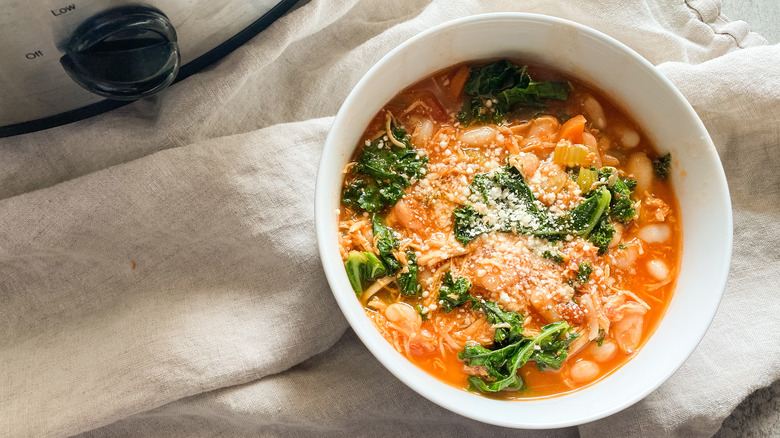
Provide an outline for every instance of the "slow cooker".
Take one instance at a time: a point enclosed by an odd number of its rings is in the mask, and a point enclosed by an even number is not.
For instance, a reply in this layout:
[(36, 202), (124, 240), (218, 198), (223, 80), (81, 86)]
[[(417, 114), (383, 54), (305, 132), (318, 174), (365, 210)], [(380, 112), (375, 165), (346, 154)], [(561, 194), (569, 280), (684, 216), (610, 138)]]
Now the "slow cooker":
[(293, 6), (297, 0), (150, 0), (142, 3), (118, 0), (11, 0), (0, 7), (0, 138), (47, 128), (92, 116), (158, 92), (175, 82), (184, 79), (233, 50), (269, 25)]

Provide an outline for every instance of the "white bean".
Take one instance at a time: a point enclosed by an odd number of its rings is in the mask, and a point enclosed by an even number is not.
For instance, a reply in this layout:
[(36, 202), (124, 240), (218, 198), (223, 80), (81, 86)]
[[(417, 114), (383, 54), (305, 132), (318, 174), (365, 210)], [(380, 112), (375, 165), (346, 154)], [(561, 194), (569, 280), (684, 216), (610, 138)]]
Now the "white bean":
[(548, 138), (559, 129), (559, 122), (555, 117), (549, 116), (541, 116), (531, 121), (531, 127), (528, 133), (528, 137), (538, 138), (543, 137)]
[(431, 138), (433, 136), (435, 127), (432, 121), (428, 119), (423, 119), (420, 123), (412, 136), (412, 142), (416, 148), (424, 148), (427, 143)]
[(622, 132), (620, 136), (620, 141), (622, 145), (626, 148), (633, 148), (637, 146), (640, 141), (640, 137), (638, 133), (634, 130), (626, 127), (622, 129)]
[(389, 305), (385, 310), (385, 315), (388, 320), (396, 323), (408, 321), (415, 321), (418, 317), (417, 313), (414, 308), (407, 304), (406, 303), (398, 302)]
[(613, 248), (619, 245), (621, 241), (622, 237), (623, 227), (621, 224), (617, 223), (616, 222), (613, 226), (615, 230), (615, 232), (612, 239), (609, 243), (608, 247)]
[(582, 360), (577, 362), (571, 367), (570, 372), (572, 378), (575, 382), (582, 383), (591, 381), (597, 377), (600, 371), (599, 366), (594, 362), (586, 360)]
[(651, 160), (642, 152), (635, 152), (630, 155), (628, 162), (628, 171), (634, 178), (637, 182), (636, 190), (635, 191), (637, 198), (641, 198), (645, 192), (650, 190), (653, 182), (653, 169)]
[(599, 129), (602, 130), (606, 128), (606, 121), (603, 109), (600, 103), (596, 99), (589, 95), (585, 100), (583, 106), (588, 119), (590, 121)]
[(669, 269), (665, 262), (657, 259), (653, 259), (647, 263), (647, 269), (650, 274), (655, 278), (660, 281), (665, 280), (669, 275)]
[(390, 304), (384, 311), (386, 319), (395, 324), (403, 332), (408, 335), (418, 331), (422, 323), (421, 318), (416, 311), (411, 305), (401, 302)]
[(602, 157), (603, 164), (606, 166), (616, 167), (620, 165), (620, 161), (616, 158), (612, 156), (607, 154), (603, 154)]
[(615, 342), (610, 339), (604, 339), (600, 347), (596, 342), (592, 342), (588, 348), (592, 355), (595, 360), (599, 362), (605, 362), (610, 360), (616, 356), (618, 348)]
[(671, 236), (671, 228), (665, 224), (653, 224), (642, 227), (639, 231), (637, 236), (644, 241), (650, 243), (661, 243), (667, 241)]
[(498, 132), (495, 128), (485, 126), (476, 128), (463, 132), (460, 136), (460, 141), (465, 145), (474, 147), (475, 146), (487, 145), (494, 141)]

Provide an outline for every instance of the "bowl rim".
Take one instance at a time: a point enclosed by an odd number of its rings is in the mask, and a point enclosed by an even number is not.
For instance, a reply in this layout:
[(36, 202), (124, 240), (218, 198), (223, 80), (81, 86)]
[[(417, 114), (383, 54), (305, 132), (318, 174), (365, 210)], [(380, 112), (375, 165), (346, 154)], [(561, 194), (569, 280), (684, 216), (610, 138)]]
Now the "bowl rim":
[[(543, 429), (573, 426), (601, 419), (620, 411), (638, 402), (663, 384), (693, 353), (711, 324), (722, 299), (730, 266), (733, 242), (733, 222), (731, 202), (724, 171), (716, 150), (702, 121), (680, 91), (646, 59), (621, 42), (599, 31), (572, 21), (552, 16), (519, 12), (500, 12), (468, 16), (445, 22), (413, 36), (390, 51), (368, 70), (346, 98), (334, 119), (326, 139), (319, 165), (315, 191), (315, 222), (320, 256), (331, 290), (348, 322), (363, 343), (384, 367), (414, 391), (438, 405), (468, 418), (499, 426), (530, 429)], [(661, 82), (683, 107), (701, 138), (707, 145), (705, 153), (718, 165), (714, 170), (718, 175), (715, 193), (727, 212), (723, 225), (727, 232), (724, 236), (725, 252), (720, 266), (715, 267), (714, 284), (720, 285), (714, 292), (718, 297), (699, 315), (706, 316), (707, 323), (688, 333), (689, 344), (686, 353), (681, 355), (642, 390), (607, 409), (585, 415), (575, 415), (563, 421), (551, 422), (538, 422), (514, 418), (498, 418), (477, 414), (467, 406), (459, 406), (455, 401), (463, 395), (481, 397), (453, 387), (431, 376), (396, 351), (379, 333), (367, 318), (346, 279), (341, 259), (333, 260), (332, 241), (327, 238), (333, 234), (331, 219), (334, 213), (330, 192), (333, 182), (325, 179), (325, 170), (330, 162), (329, 153), (334, 147), (336, 129), (347, 122), (346, 109), (358, 101), (368, 82), (391, 61), (416, 43), (442, 31), (477, 22), (508, 19), (535, 20), (569, 28), (608, 43), (627, 55)], [(583, 390), (552, 397), (505, 401), (480, 397), (493, 403), (536, 403), (552, 406), (550, 403)], [(359, 314), (354, 310), (358, 302)], [(667, 317), (664, 313), (659, 324)], [(349, 293), (339, 293), (347, 288)]]

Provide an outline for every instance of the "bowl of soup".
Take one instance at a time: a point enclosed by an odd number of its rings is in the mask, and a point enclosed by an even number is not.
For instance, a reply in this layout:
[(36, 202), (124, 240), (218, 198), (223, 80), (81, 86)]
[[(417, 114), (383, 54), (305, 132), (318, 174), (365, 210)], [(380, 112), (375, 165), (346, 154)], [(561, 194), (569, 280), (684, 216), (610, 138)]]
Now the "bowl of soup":
[(407, 40), (372, 67), (343, 103), (327, 138), (317, 177), (315, 214), (320, 254), (330, 286), (346, 318), (365, 345), (390, 372), (426, 398), (461, 415), (497, 425), (522, 428), (551, 428), (575, 425), (605, 417), (642, 399), (672, 375), (698, 345), (718, 308), (730, 262), (732, 227), (729, 196), (722, 165), (702, 123), (679, 91), (646, 60), (616, 40), (572, 21), (531, 14), (503, 13), (469, 17), (443, 24)]

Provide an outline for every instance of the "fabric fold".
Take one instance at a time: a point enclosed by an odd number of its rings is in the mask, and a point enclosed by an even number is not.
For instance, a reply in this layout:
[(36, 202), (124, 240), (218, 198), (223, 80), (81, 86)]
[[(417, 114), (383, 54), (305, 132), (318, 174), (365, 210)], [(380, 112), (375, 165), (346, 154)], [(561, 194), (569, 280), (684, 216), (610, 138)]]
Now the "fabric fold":
[(0, 269), (4, 284), (2, 298), (4, 311), (0, 363), (3, 374), (0, 407), (6, 436), (60, 436), (81, 432), (181, 398), (279, 373), (332, 346), (347, 327), (325, 282), (318, 256), (311, 207), (321, 142), (331, 119), (315, 119), (163, 151), (127, 164), (100, 171), (57, 186), (0, 201)]
[[(755, 389), (769, 385), (780, 377), (780, 342), (766, 332), (779, 310), (774, 287), (780, 277), (777, 222), (780, 217), (780, 79), (775, 73), (780, 61), (780, 45), (770, 46), (743, 23), (725, 20), (717, 0), (611, 2), (604, 0), (572, 4), (549, 0), (450, 3), (443, 0), (399, 2), (314, 0), (304, 3), (220, 62), (176, 85), (160, 95), (81, 122), (0, 141), (0, 355), (0, 435), (25, 437), (92, 436), (445, 436), (472, 434), (567, 437), (657, 436), (710, 437), (737, 404)], [(499, 10), (549, 14), (583, 23), (618, 39), (655, 64), (686, 96), (709, 130), (725, 168), (734, 207), (735, 247), (728, 285), (718, 315), (697, 351), (667, 383), (631, 408), (589, 425), (552, 431), (517, 431), (484, 425), (441, 409), (404, 386), (379, 364), (352, 333), (330, 293), (318, 257), (313, 220), (314, 181), (324, 140), (334, 115), (354, 85), (375, 62), (406, 39), (447, 20)]]

